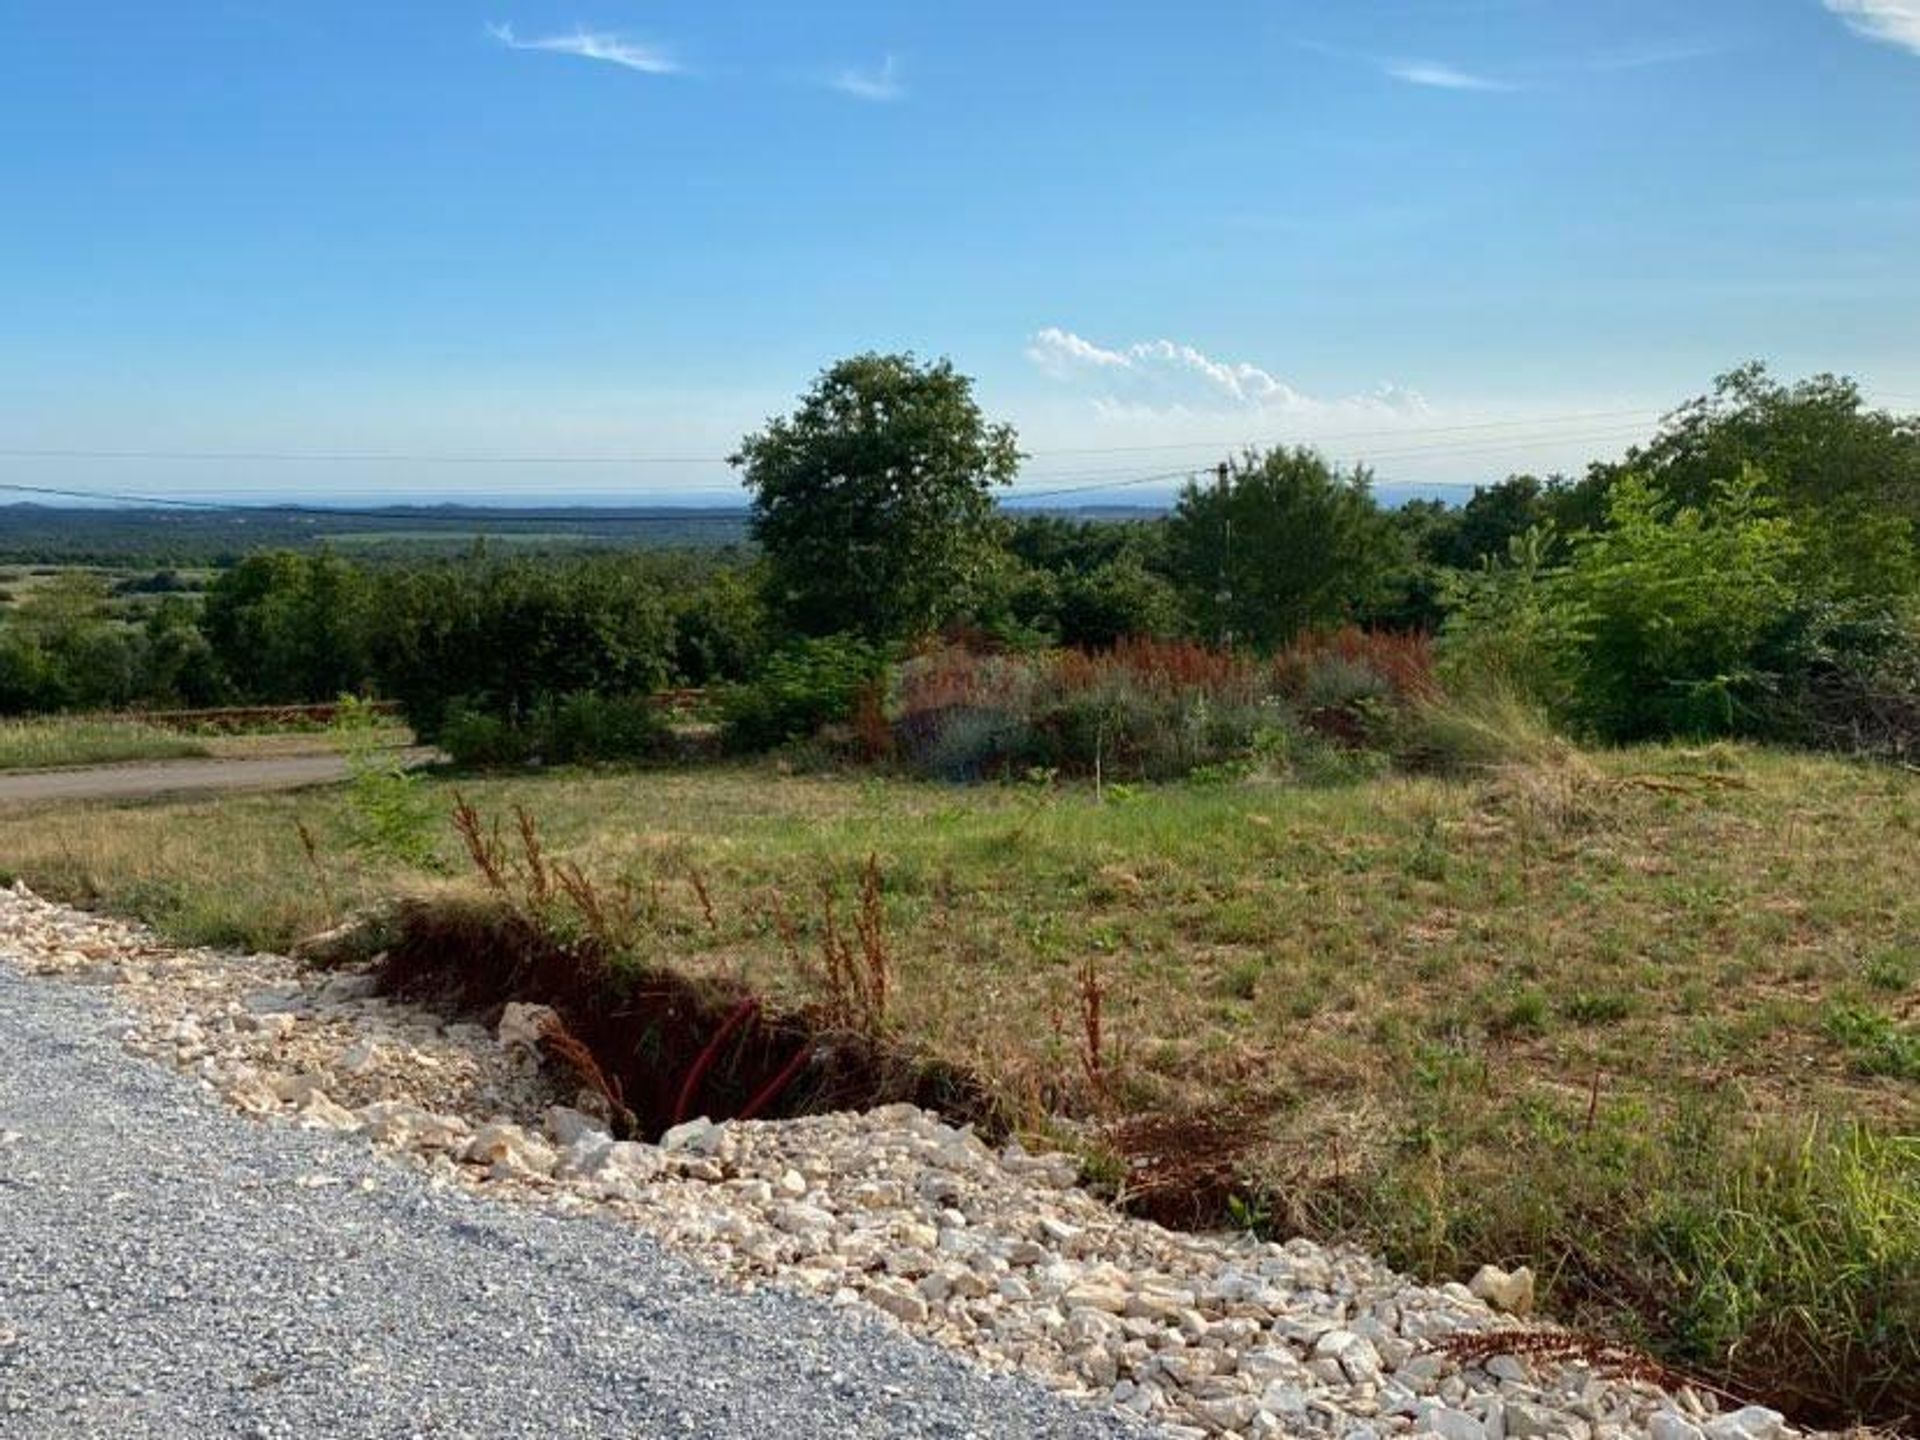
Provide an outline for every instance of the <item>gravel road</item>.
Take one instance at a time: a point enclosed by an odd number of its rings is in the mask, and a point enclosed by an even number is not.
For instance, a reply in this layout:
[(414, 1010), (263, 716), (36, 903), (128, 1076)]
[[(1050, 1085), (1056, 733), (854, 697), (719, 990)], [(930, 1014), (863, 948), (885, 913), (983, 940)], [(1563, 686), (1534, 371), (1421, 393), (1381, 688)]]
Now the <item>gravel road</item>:
[(1146, 1433), (1017, 1381), (989, 1375), (879, 1326), (779, 1292), (734, 1293), (625, 1228), (480, 1199), (380, 1160), (361, 1141), (251, 1122), (224, 1111), (187, 1079), (127, 1054), (119, 1044), (125, 1022), (101, 991), (24, 977), (0, 962), (0, 1432), (11, 1440), (87, 1436), (782, 1436), (1098, 1437)]
[(346, 776), (345, 762), (336, 754), (246, 758), (217, 758), (133, 763), (0, 774), (0, 805), (84, 800), (135, 799), (168, 794), (212, 791), (289, 789), (336, 782)]
[[(179, 793), (285, 790), (338, 782), (348, 775), (346, 762), (336, 752), (155, 761), (31, 771), (0, 773), (0, 806), (89, 800), (134, 800)], [(409, 764), (419, 764), (437, 757), (434, 749), (415, 747), (399, 752)]]

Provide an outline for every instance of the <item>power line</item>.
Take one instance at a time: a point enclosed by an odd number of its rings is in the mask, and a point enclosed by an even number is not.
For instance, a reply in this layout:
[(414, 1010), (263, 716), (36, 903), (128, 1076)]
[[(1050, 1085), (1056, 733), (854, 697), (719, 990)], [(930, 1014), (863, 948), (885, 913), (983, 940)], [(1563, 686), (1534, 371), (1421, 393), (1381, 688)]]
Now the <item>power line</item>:
[[(1548, 425), (1631, 416), (1658, 419), (1665, 411), (1648, 407), (1604, 411), (1568, 412), (1564, 414), (1479, 422), (1448, 426), (1397, 426), (1383, 429), (1324, 433), (1309, 443), (1398, 437), (1404, 435), (1445, 435), (1515, 427), (1535, 428)], [(1244, 436), (1234, 439), (1151, 443), (1147, 444), (1089, 447), (1061, 447), (1027, 453), (1035, 455), (1102, 454), (1197, 449), (1220, 450), (1287, 442), (1276, 440), (1248, 440)]]
[[(521, 454), (501, 455), (384, 451), (224, 450), (65, 447), (0, 447), (0, 458), (162, 462), (175, 463), (412, 464), (458, 466), (548, 465), (561, 466), (730, 465), (730, 457), (707, 455), (587, 455)], [(1586, 411), (1444, 426), (1403, 426), (1322, 434), (1316, 442), (1461, 434), (1513, 428), (1531, 429), (1627, 416), (1657, 417), (1660, 411), (1643, 408), (1605, 411)], [(1161, 452), (1189, 449), (1219, 450), (1282, 442), (1242, 436), (1229, 439), (1180, 441), (1129, 445), (1045, 448), (1024, 452), (1030, 457)]]
[[(587, 467), (721, 465), (732, 463), (728, 456), (637, 454), (610, 455), (528, 454), (495, 455), (391, 451), (216, 450), (0, 446), (0, 459), (122, 461), (165, 463), (412, 464), (443, 466), (524, 466)], [(1649, 407), (1594, 410), (1439, 426), (1401, 425), (1372, 429), (1328, 432), (1309, 438), (1306, 443), (1320, 444), (1383, 439), (1418, 441), (1422, 436), (1454, 436), (1506, 430), (1552, 431), (1554, 427), (1635, 417), (1637, 421), (1657, 420), (1667, 412)], [(1100, 446), (1045, 447), (1025, 452), (1028, 458), (1202, 450), (1215, 451), (1293, 443), (1282, 437), (1242, 437)], [(1881, 403), (1920, 405), (1920, 397), (1887, 393)], [(1543, 434), (1542, 443), (1579, 436)]]
[(310, 463), (341, 464), (386, 463), (499, 466), (504, 465), (598, 466), (728, 464), (726, 456), (659, 456), (495, 455), (377, 452), (245, 451), (211, 451), (0, 447), (0, 458), (209, 463)]
[(1001, 498), (1012, 500), (1029, 500), (1051, 498), (1067, 495), (1093, 493), (1140, 486), (1177, 479), (1191, 479), (1198, 471), (1193, 467), (1116, 480), (1030, 491), (1010, 490)]

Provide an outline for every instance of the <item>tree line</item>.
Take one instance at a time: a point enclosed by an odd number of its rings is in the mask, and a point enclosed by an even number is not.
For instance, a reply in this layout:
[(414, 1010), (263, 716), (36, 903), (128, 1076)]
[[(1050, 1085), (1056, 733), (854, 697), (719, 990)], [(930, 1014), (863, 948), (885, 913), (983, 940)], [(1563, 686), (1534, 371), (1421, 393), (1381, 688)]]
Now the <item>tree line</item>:
[(605, 706), (672, 686), (802, 687), (810, 664), (831, 670), (834, 696), (849, 693), (848, 676), (935, 632), (962, 633), (990, 647), (1103, 649), (1129, 638), (1181, 638), (1266, 653), (1333, 626), (1434, 633), (1453, 684), (1496, 684), (1523, 695), (1569, 726), (1603, 739), (1721, 733), (1871, 743), (1913, 735), (1920, 680), (1920, 424), (1866, 406), (1852, 381), (1824, 375), (1788, 385), (1750, 364), (1674, 412), (1647, 443), (1578, 477), (1516, 475), (1476, 490), (1465, 504), (1380, 505), (1365, 469), (1343, 469), (1308, 447), (1245, 452), (1184, 489), (1168, 515), (1118, 523), (1007, 511), (996, 503), (1022, 459), (1014, 430), (983, 415), (968, 380), (947, 362), (869, 353), (830, 366), (792, 410), (745, 438), (733, 458), (751, 497), (751, 550), (613, 551), (527, 558), (475, 548), (460, 556), (367, 567), (327, 551), (255, 551), (218, 572), (203, 598), (165, 594), (136, 625), (117, 618), (104, 580), (71, 571), (33, 590), (0, 619), (0, 711), (326, 700), (350, 691), (397, 699), (428, 738), (452, 723), (563, 730), (562, 711), (620, 729)]

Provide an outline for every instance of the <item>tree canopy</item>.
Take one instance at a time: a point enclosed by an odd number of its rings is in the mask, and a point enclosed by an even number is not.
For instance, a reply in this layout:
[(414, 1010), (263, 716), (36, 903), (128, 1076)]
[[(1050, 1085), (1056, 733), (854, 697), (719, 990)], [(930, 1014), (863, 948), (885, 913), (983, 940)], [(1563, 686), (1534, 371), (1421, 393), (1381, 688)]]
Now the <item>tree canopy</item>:
[(993, 487), (1011, 482), (1020, 458), (1013, 428), (988, 421), (973, 398), (972, 382), (945, 360), (922, 364), (910, 354), (865, 354), (839, 362), (823, 372), (794, 412), (744, 439), (732, 460), (752, 492), (752, 530), (764, 553), (772, 620), (804, 635), (852, 631), (877, 640), (921, 633), (963, 614), (987, 583), (1001, 557), (994, 526)]
[(1190, 484), (1182, 491), (1169, 525), (1170, 564), (1200, 634), (1271, 648), (1316, 625), (1340, 623), (1370, 597), (1399, 559), (1405, 543), (1375, 502), (1367, 471), (1339, 471), (1311, 448), (1249, 452), (1228, 467), (1221, 484)]

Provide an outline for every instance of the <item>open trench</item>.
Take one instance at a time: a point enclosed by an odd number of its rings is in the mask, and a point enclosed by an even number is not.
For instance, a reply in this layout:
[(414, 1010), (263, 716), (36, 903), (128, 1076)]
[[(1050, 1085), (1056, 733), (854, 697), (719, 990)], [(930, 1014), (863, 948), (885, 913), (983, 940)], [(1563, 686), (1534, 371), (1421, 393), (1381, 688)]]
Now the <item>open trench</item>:
[(666, 968), (612, 963), (592, 937), (560, 938), (518, 912), (488, 906), (424, 905), (404, 908), (375, 974), (380, 991), (456, 1016), (494, 1023), (510, 1002), (550, 1007), (559, 1021), (540, 1036), (549, 1063), (603, 1100), (618, 1132), (649, 1141), (686, 1119), (772, 1119), (909, 1102), (958, 1122), (992, 1125), (993, 1109), (987, 1087), (961, 1071), (809, 1013), (774, 1010), (744, 985), (724, 978), (690, 977)]

